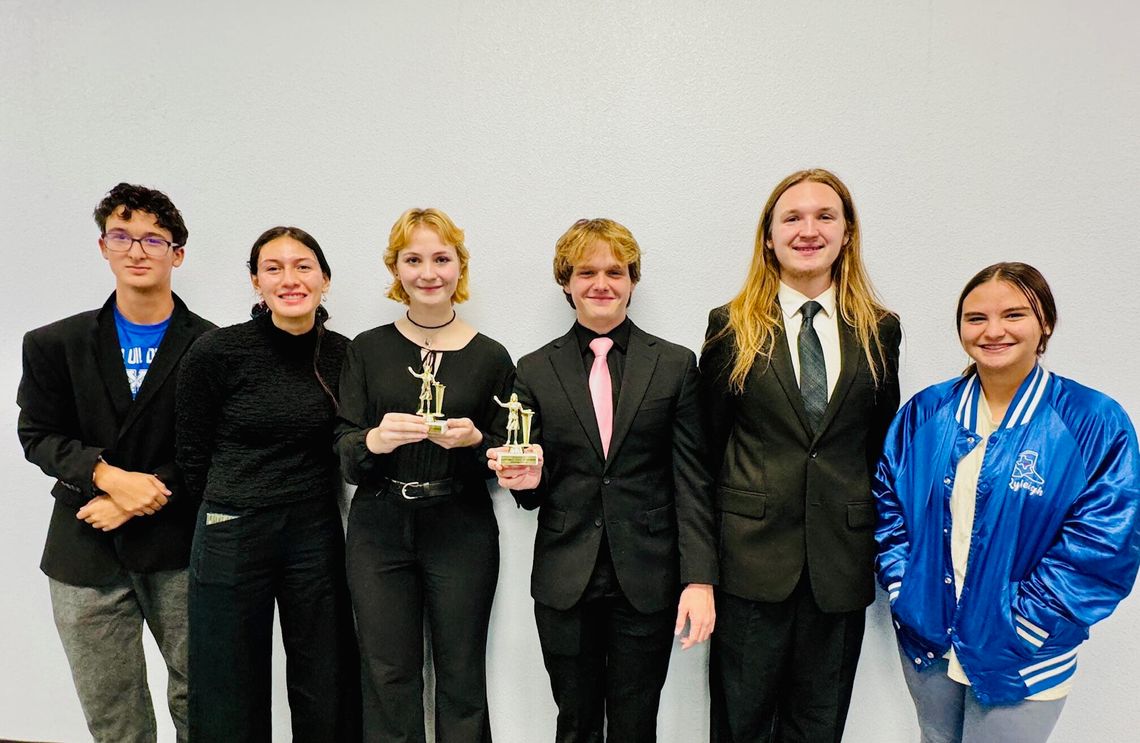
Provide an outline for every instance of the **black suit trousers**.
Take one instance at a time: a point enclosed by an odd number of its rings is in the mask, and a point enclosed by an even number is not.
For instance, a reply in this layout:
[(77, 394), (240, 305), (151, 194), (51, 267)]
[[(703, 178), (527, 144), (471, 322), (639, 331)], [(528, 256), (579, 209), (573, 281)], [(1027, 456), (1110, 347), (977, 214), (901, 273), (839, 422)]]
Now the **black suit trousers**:
[(556, 743), (600, 743), (607, 738), (616, 743), (650, 743), (656, 740), (656, 725), (660, 694), (665, 681), (672, 647), (676, 611), (672, 607), (652, 613), (640, 613), (620, 594), (584, 599), (568, 610), (557, 610), (536, 601), (535, 608), (536, 622), (545, 663), (558, 709)]
[(358, 490), (350, 511), (347, 541), (347, 569), (362, 658), (365, 740), (380, 743), (424, 743), (424, 620), (428, 622), (435, 675), (435, 727), (437, 740), (458, 743), (491, 743), (486, 679), (486, 651), (489, 622), (499, 567), (498, 528), (489, 496), (468, 490), (437, 505), (418, 507)]
[(717, 627), (712, 639), (710, 678), (712, 702), (712, 740), (716, 743), (838, 743), (842, 738), (864, 631), (865, 609), (827, 614), (817, 607), (806, 568), (791, 595), (782, 602), (757, 602), (720, 591), (716, 595)]

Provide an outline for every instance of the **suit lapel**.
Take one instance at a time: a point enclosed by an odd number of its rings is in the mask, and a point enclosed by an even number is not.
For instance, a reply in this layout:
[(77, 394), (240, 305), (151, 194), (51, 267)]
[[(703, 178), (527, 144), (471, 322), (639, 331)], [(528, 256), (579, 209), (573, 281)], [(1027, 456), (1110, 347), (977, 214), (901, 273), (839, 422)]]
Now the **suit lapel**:
[(852, 385), (861, 355), (856, 335), (853, 329), (840, 318), (838, 324), (841, 359), (839, 376), (833, 389), (818, 430), (813, 438), (817, 439), (829, 427), (843, 403)]
[(193, 339), (188, 329), (187, 311), (182, 301), (175, 296), (175, 308), (169, 325), (160, 344), (158, 351), (148, 369), (139, 392), (130, 407), (120, 429), (120, 436), (139, 416), (153, 399), (168, 377), (176, 368), (183, 355)]
[(114, 317), (114, 308), (115, 296), (114, 293), (97, 316), (95, 340), (95, 352), (101, 377), (115, 411), (116, 421), (123, 421), (132, 403), (129, 384), (124, 366), (121, 347)]
[(636, 326), (631, 324), (629, 346), (626, 357), (609, 450), (610, 458), (618, 451), (623, 440), (628, 433), (647, 390), (657, 363), (659, 355), (655, 341)]
[(554, 350), (550, 356), (550, 361), (569, 402), (596, 454), (600, 460), (604, 460), (599, 431), (588, 387), (588, 378), (584, 371), (583, 361), (573, 329), (557, 341)]

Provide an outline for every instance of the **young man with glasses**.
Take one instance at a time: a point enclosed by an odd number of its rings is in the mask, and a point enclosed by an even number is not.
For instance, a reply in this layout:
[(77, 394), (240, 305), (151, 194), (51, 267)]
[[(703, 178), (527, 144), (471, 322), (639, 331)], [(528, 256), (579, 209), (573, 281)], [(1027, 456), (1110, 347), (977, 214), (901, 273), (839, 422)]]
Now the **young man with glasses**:
[(171, 272), (183, 262), (187, 230), (178, 209), (159, 191), (123, 183), (112, 189), (95, 210), (100, 250), (115, 277), (115, 291), (101, 308), (76, 315), (26, 333), (23, 344), (23, 373), (18, 392), (18, 433), (27, 458), (56, 480), (52, 492), (55, 502), (40, 568), (48, 575), (53, 612), (90, 732), (96, 741), (154, 741), (156, 729), (141, 640), (144, 620), (157, 642), (169, 670), (168, 701), (179, 742), (186, 739), (187, 564), (198, 504), (183, 498), (174, 460), (174, 403), (178, 364), (193, 341), (214, 325), (189, 311), (171, 289)]

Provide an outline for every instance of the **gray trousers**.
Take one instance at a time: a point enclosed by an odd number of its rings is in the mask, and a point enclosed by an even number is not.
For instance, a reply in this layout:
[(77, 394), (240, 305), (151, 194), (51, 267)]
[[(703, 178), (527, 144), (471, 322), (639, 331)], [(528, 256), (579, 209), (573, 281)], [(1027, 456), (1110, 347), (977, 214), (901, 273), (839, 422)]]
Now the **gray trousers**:
[(156, 722), (147, 677), (142, 640), (142, 625), (145, 620), (160, 649), (168, 669), (168, 705), (180, 743), (187, 739), (187, 570), (148, 573), (124, 573), (121, 579), (109, 585), (96, 587), (73, 586), (49, 578), (53, 613), (89, 730), (96, 743), (153, 743), (157, 737)]
[(931, 667), (919, 672), (909, 658), (900, 653), (905, 680), (915, 705), (923, 743), (1043, 743), (1047, 741), (1059, 717), (1066, 700), (1040, 701), (1022, 701), (1013, 705), (989, 706), (980, 704), (968, 686), (952, 680), (947, 674), (948, 661), (942, 658)]

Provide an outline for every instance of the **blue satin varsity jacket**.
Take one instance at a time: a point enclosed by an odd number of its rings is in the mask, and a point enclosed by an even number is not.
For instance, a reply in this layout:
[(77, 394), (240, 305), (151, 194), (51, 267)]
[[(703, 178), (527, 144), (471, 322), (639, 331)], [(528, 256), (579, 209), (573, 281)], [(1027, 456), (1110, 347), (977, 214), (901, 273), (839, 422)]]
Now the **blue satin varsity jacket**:
[(928, 668), (953, 646), (980, 703), (993, 705), (1014, 703), (1063, 682), (1075, 672), (1078, 645), (1088, 637), (1088, 627), (1109, 615), (1131, 589), (1140, 563), (1140, 461), (1135, 430), (1121, 406), (1107, 396), (1037, 366), (1021, 385), (996, 431), (989, 437), (976, 492), (976, 508), (966, 575), (960, 598), (956, 600), (950, 549), (950, 498), (959, 461), (981, 442), (975, 430), (981, 389), (974, 373), (922, 390), (900, 410), (889, 431), (873, 488), (878, 507), (876, 575), (890, 596), (896, 632), (903, 651), (920, 670)]

